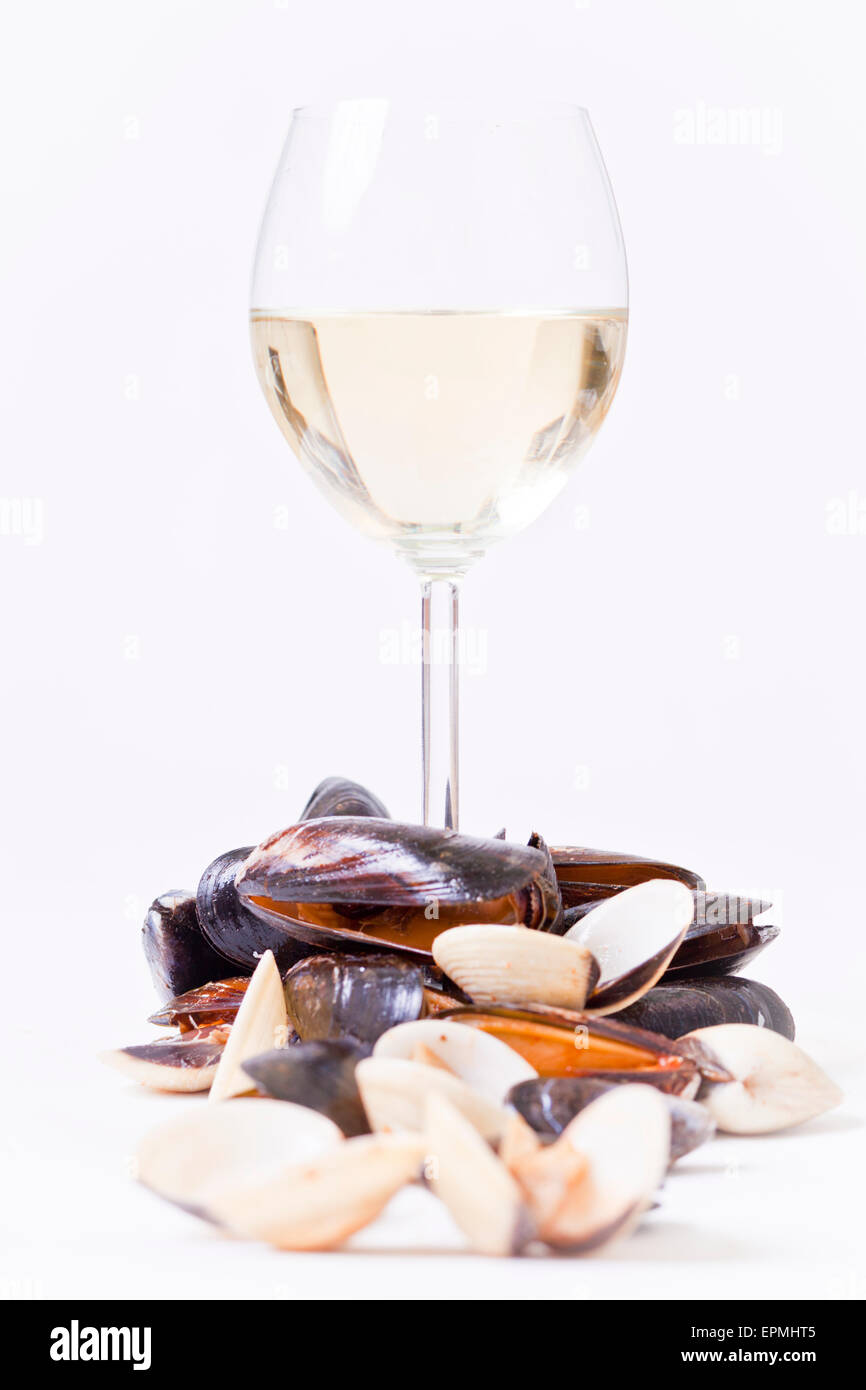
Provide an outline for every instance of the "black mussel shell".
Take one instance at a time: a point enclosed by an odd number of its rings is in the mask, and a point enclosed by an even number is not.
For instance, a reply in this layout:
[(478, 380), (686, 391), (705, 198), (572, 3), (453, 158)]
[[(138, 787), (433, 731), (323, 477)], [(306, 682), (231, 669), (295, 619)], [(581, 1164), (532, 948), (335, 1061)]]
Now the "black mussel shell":
[(790, 1040), (795, 1037), (795, 1025), (790, 1011), (778, 994), (766, 985), (738, 976), (680, 978), (657, 985), (635, 1003), (617, 1014), (617, 1020), (676, 1039), (701, 1028), (730, 1023), (743, 1023), (770, 1028)]
[(705, 890), (706, 886), (702, 878), (691, 870), (670, 863), (622, 853), (573, 847), (553, 847), (551, 852), (564, 910), (583, 904), (594, 904), (624, 888), (633, 886), (654, 878), (676, 879), (692, 889)]
[(498, 840), (489, 840), (427, 826), (406, 825), (384, 819), (333, 817), (300, 823), (270, 837), (250, 854), (238, 879), (240, 895), (283, 901), (404, 906), (445, 905), (486, 901), (525, 893), (546, 883), (547, 857), (542, 851)]
[(157, 1011), (149, 1017), (148, 1022), (158, 1026), (175, 1026), (185, 1030), (234, 1021), (244, 997), (250, 976), (236, 976), (207, 983), (170, 999)]
[(252, 973), (265, 950), (271, 950), (282, 972), (309, 953), (309, 948), (272, 924), (251, 912), (240, 898), (235, 887), (235, 879), (240, 867), (250, 852), (250, 846), (223, 853), (205, 869), (198, 887), (196, 900), (198, 919), (204, 936), (225, 959)]
[(165, 1000), (227, 974), (229, 967), (224, 957), (217, 952), (203, 934), (197, 917), (195, 896), (186, 890), (173, 890), (155, 899), (147, 911), (142, 930), (143, 947), (153, 983), (159, 998)]
[(680, 976), (727, 976), (735, 973), (752, 960), (779, 935), (779, 928), (771, 925), (757, 925), (752, 922), (730, 923), (721, 926), (706, 922), (693, 924), (663, 978), (663, 982), (671, 982)]
[(338, 816), (345, 817), (370, 817), (390, 819), (389, 812), (382, 802), (370, 791), (358, 783), (339, 777), (329, 777), (320, 782), (309, 799), (300, 816), (299, 821)]
[[(623, 1081), (612, 1076), (608, 1079), (572, 1077), (530, 1079), (519, 1083), (509, 1091), (506, 1100), (522, 1117), (539, 1136), (550, 1142), (564, 1131), (575, 1116), (587, 1105)], [(708, 1112), (696, 1102), (664, 1092), (671, 1119), (671, 1162), (676, 1161), (712, 1137), (715, 1126)]]
[(384, 819), (333, 817), (298, 824), (269, 838), (250, 855), (237, 879), (238, 892), (251, 913), (266, 925), (320, 951), (395, 952), (429, 963), (432, 941), (446, 926), (488, 920), (549, 930), (559, 917), (561, 907), (557, 885), (549, 875), (547, 854), (541, 850), (427, 827), (403, 825)]
[(298, 963), (285, 978), (285, 991), (290, 1020), (302, 1041), (348, 1037), (368, 1048), (388, 1029), (400, 1023), (418, 1019), (426, 1009), (423, 971), (408, 960), (398, 956), (376, 955), (312, 956)]
[(151, 1088), (179, 1092), (207, 1091), (212, 1081), (229, 1035), (229, 1029), (221, 1025), (200, 1028), (120, 1049), (105, 1055), (104, 1060), (134, 1080)]
[(351, 1039), (333, 1038), (302, 1042), (257, 1056), (243, 1063), (243, 1068), (265, 1095), (311, 1108), (325, 1114), (349, 1137), (369, 1133), (369, 1126), (354, 1076), (356, 1063), (370, 1051)]
[(556, 933), (561, 932), (562, 908), (562, 898), (551, 851), (543, 837), (537, 832), (532, 832), (528, 842), (529, 847), (537, 850), (545, 856), (546, 865), (542, 878), (551, 902), (555, 902), (557, 906), (556, 915), (550, 923), (549, 930)]

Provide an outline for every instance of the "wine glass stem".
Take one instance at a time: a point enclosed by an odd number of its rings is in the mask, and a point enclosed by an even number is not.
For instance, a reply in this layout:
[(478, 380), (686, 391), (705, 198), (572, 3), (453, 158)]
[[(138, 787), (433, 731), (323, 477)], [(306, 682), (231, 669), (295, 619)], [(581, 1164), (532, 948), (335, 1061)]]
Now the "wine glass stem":
[(459, 821), (459, 775), (458, 752), (459, 728), (459, 582), (450, 578), (429, 578), (422, 581), (422, 743), (423, 765), (423, 823), (457, 829)]

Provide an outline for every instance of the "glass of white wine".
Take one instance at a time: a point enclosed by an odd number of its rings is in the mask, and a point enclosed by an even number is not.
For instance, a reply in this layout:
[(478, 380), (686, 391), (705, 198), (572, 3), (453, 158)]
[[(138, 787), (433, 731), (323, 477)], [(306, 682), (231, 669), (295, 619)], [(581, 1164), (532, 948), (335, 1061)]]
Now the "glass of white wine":
[(369, 536), (389, 543), (418, 573), (422, 587), (422, 694), (423, 822), (458, 825), (459, 588), (462, 576), (490, 545), (528, 526), (556, 497), (605, 418), (620, 379), (627, 331), (627, 270), (619, 220), (603, 162), (586, 110), (561, 103), (515, 103), (504, 108), (357, 99), (295, 110), (260, 231), (252, 288), (252, 340), (258, 376), (274, 417), (302, 465), (340, 513)]

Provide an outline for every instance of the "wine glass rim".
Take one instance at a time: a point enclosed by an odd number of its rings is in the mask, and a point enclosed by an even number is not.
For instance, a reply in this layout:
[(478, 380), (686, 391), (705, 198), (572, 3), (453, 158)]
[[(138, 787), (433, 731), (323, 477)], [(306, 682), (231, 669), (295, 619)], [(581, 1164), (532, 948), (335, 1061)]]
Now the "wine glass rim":
[(529, 119), (576, 117), (589, 121), (590, 113), (586, 107), (562, 100), (543, 98), (496, 99), (486, 100), (467, 98), (397, 98), (379, 95), (343, 98), (300, 105), (290, 111), (291, 119), (328, 119), (342, 109), (384, 109), (390, 118), (427, 119), (438, 117), (482, 121), (518, 121)]

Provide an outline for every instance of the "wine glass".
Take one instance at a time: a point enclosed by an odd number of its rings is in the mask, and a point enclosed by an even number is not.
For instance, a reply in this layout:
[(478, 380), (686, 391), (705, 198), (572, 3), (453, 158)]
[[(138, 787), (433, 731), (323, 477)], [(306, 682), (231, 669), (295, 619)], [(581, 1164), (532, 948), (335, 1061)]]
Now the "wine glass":
[(621, 376), (627, 329), (627, 274), (623, 242), (612, 191), (586, 110), (566, 104), (517, 102), (500, 109), (467, 103), (428, 105), (377, 99), (295, 109), (261, 228), (253, 278), (251, 322), (256, 371), (273, 415), (304, 468), (340, 513), (370, 537), (389, 543), (419, 574), (422, 590), (423, 823), (458, 827), (459, 590), (463, 575), (490, 545), (528, 526), (554, 500), (605, 418)]

